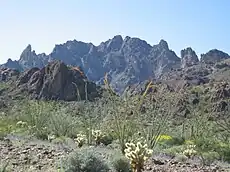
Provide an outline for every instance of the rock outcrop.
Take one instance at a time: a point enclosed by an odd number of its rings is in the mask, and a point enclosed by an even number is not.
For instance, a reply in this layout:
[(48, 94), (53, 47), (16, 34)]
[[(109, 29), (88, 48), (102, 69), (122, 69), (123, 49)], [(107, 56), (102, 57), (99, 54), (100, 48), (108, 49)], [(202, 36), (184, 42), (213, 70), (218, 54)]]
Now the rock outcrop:
[(3, 82), (8, 81), (13, 79), (17, 79), (18, 75), (19, 77), (20, 72), (18, 70), (9, 68), (4, 68), (0, 69), (0, 82)]
[(19, 61), (14, 60), (13, 62), (13, 60), (9, 58), (5, 64), (0, 65), (0, 69), (9, 68), (14, 69), (18, 69), (16, 70), (22, 71), (23, 69), (23, 68), (19, 63)]
[(189, 67), (198, 63), (199, 61), (198, 57), (195, 52), (196, 51), (192, 50), (193, 49), (189, 47), (183, 50), (181, 50), (181, 67), (184, 68)]
[(226, 53), (225, 53), (222, 51), (216, 49), (212, 49), (214, 50), (211, 50), (205, 54), (202, 54), (201, 57), (201, 62), (202, 62), (206, 63), (211, 64), (209, 63), (214, 64), (223, 60), (228, 59), (230, 58), (230, 56)]
[(79, 68), (75, 67), (69, 67), (62, 62), (58, 61), (53, 61), (43, 68), (41, 69), (37, 68), (33, 68), (28, 70), (21, 74), (16, 82), (16, 86), (19, 90), (27, 93), (33, 98), (37, 99), (56, 100), (63, 100), (67, 101), (80, 100), (86, 100), (84, 99), (92, 100), (95, 98), (100, 96), (100, 91), (96, 84), (89, 82), (84, 74)]
[(20, 58), (18, 62), (24, 70), (25, 69), (30, 69), (32, 67), (36, 67), (41, 68), (45, 66), (48, 62), (48, 56), (45, 54), (44, 53), (40, 54), (36, 54), (35, 51), (32, 51), (32, 48), (30, 44), (25, 48), (25, 49), (20, 56)]

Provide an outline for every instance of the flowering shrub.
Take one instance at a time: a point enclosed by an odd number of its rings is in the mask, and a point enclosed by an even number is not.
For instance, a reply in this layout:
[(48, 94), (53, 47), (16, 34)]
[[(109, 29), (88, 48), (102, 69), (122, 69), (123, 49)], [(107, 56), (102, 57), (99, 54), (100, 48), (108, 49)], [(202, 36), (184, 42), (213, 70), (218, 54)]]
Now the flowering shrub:
[(168, 135), (161, 135), (159, 136), (158, 136), (157, 140), (159, 141), (172, 140), (172, 137)]

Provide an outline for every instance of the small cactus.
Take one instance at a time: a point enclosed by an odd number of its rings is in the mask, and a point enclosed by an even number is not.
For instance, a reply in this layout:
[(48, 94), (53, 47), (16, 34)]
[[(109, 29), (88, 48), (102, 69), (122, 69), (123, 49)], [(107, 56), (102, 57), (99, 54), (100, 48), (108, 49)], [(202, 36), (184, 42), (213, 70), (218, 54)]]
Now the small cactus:
[(193, 145), (191, 144), (187, 146), (187, 147), (183, 152), (183, 154), (189, 158), (197, 154), (197, 151), (195, 149), (196, 145)]
[(82, 134), (77, 134), (77, 138), (73, 140), (77, 142), (79, 148), (82, 147), (86, 140), (86, 135)]
[(27, 122), (19, 121), (16, 123), (16, 126), (22, 127), (23, 128), (27, 126)]
[(47, 136), (48, 141), (52, 142), (52, 140), (53, 140), (57, 137), (53, 134)]
[(153, 150), (149, 149), (148, 148), (146, 143), (139, 141), (135, 144), (136, 143), (126, 143), (125, 155), (130, 161), (131, 167), (133, 171), (134, 172), (141, 172), (143, 170), (144, 164), (145, 161), (152, 156)]
[(100, 131), (102, 130), (92, 130), (92, 134), (95, 140), (97, 146), (98, 145), (102, 142), (101, 141), (105, 135)]

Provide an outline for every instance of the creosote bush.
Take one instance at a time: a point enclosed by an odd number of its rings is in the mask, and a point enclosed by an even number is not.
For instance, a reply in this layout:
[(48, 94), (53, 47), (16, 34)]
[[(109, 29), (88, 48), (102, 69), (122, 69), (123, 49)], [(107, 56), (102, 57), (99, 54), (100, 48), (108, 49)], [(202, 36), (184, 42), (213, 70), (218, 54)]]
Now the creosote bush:
[(109, 167), (103, 157), (99, 156), (100, 155), (92, 150), (85, 149), (71, 153), (68, 158), (64, 163), (64, 167), (63, 167), (65, 172), (107, 172), (109, 171)]

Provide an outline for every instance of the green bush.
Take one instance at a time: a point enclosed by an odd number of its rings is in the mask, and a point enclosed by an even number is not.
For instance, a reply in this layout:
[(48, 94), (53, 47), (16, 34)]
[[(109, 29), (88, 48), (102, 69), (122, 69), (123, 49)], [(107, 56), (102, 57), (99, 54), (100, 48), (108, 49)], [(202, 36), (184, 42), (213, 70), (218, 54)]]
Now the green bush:
[(0, 165), (0, 172), (9, 172), (11, 170), (8, 169), (9, 163), (9, 161), (8, 161), (4, 164)]
[(73, 138), (77, 134), (76, 129), (77, 131), (76, 117), (74, 117), (71, 113), (67, 113), (68, 109), (57, 102), (41, 101), (26, 100), (21, 102), (21, 104), (17, 105), (15, 105), (12, 109), (10, 113), (15, 116), (15, 120), (18, 120), (15, 122), (21, 121), (26, 122), (27, 126), (26, 128), (29, 133), (40, 139), (44, 140), (48, 139), (48, 135), (54, 135), (57, 137), (65, 136)]
[(163, 150), (164, 153), (171, 156), (175, 156), (179, 153), (182, 153), (184, 149), (184, 145), (179, 145), (181, 146), (173, 146), (169, 148)]
[(113, 137), (110, 135), (106, 135), (103, 137), (102, 138), (100, 142), (105, 145), (107, 146), (108, 145), (112, 143), (113, 141)]
[(221, 143), (217, 144), (217, 146), (215, 147), (215, 151), (219, 154), (221, 159), (225, 161), (230, 162), (230, 143)]
[(109, 170), (109, 168), (105, 161), (104, 161), (102, 156), (98, 156), (100, 155), (92, 150), (87, 149), (83, 149), (77, 152), (73, 152), (73, 153), (69, 155), (68, 159), (64, 162), (64, 168), (65, 172), (108, 172)]
[(182, 145), (185, 141), (185, 139), (181, 137), (172, 137), (172, 139), (170, 143), (168, 144), (173, 145)]
[(115, 156), (111, 161), (112, 161), (111, 163), (113, 168), (115, 172), (129, 172), (131, 171), (130, 166), (130, 164), (128, 160), (124, 157), (119, 156)]
[(217, 152), (211, 151), (207, 152), (205, 152), (201, 153), (202, 159), (204, 165), (209, 165), (213, 163), (214, 161), (219, 159), (220, 157), (220, 156)]
[[(168, 148), (174, 146), (178, 146), (183, 144), (185, 140), (183, 139), (185, 138), (179, 137), (170, 137), (172, 136), (169, 137), (164, 139), (164, 137), (160, 139), (159, 138), (158, 144), (163, 148)], [(161, 137), (164, 136), (163, 134)]]
[(183, 154), (179, 153), (178, 155), (177, 153), (175, 157), (176, 161), (181, 162), (186, 162), (188, 159), (188, 157)]

